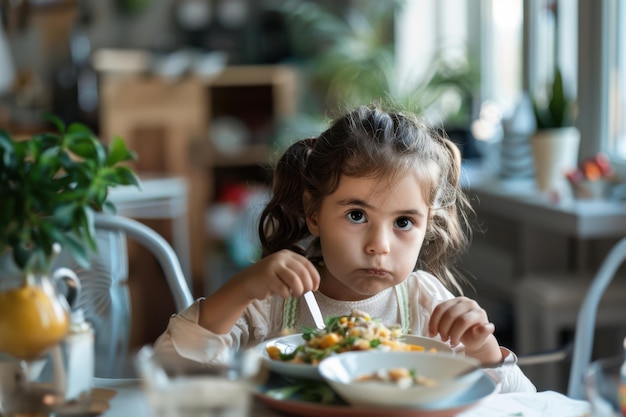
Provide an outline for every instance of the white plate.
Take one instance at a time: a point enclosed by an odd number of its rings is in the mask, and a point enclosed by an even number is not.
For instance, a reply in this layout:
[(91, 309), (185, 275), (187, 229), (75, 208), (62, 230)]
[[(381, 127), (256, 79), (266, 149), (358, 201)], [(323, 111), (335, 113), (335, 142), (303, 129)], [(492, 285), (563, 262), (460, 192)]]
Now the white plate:
[(464, 411), (477, 405), (495, 392), (496, 383), (489, 377), (484, 372), (479, 380), (465, 392), (460, 395), (432, 404), (428, 409), (406, 408), (394, 408), (356, 407), (345, 404), (324, 404), (305, 401), (297, 398), (277, 399), (267, 394), (268, 390), (285, 386), (288, 382), (274, 374), (264, 385), (257, 387), (255, 394), (258, 399), (270, 408), (293, 416), (306, 417), (332, 416), (339, 417), (453, 417)]
[[(272, 371), (288, 377), (321, 380), (322, 379), (315, 365), (285, 362), (278, 360), (271, 359), (267, 352), (267, 347), (276, 346), (282, 353), (290, 353), (305, 342), (300, 333), (292, 335), (275, 338), (260, 344), (256, 347), (262, 358), (264, 364)], [(441, 341), (435, 339), (413, 335), (405, 335), (401, 338), (403, 342), (410, 344), (423, 346), (427, 350), (434, 348), (440, 352), (448, 352), (453, 353), (452, 348), (447, 344)]]

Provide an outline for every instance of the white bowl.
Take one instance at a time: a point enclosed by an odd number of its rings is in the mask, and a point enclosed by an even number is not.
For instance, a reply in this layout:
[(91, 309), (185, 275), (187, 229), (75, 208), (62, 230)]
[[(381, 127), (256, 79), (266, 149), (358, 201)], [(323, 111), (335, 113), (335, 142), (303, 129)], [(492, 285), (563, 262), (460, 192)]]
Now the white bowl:
[[(257, 348), (265, 365), (272, 371), (287, 377), (301, 379), (306, 379), (323, 380), (318, 371), (318, 366), (308, 364), (284, 362), (279, 360), (270, 359), (266, 349), (271, 346), (276, 346), (284, 353), (290, 353), (305, 342), (301, 334), (293, 334), (272, 339), (258, 345)], [(423, 346), (427, 350), (434, 349), (438, 352), (453, 354), (453, 350), (449, 345), (439, 340), (430, 338), (413, 335), (404, 335), (401, 340), (408, 344)], [(412, 353), (426, 353), (417, 351)], [(344, 355), (347, 353), (342, 353), (339, 355)], [(362, 352), (353, 352), (356, 353), (364, 353)]]
[[(327, 358), (320, 362), (318, 370), (324, 380), (347, 402), (354, 406), (397, 408), (428, 408), (430, 404), (462, 394), (480, 378), (483, 372), (478, 370), (457, 378), (456, 376), (470, 368), (474, 368), (480, 365), (479, 361), (473, 358), (447, 353), (385, 351), (368, 351), (364, 352), (349, 352)], [(399, 367), (415, 370), (418, 375), (437, 380), (436, 386), (415, 385), (405, 388), (389, 382), (358, 382), (354, 380), (365, 374), (369, 374), (384, 369), (399, 368)]]

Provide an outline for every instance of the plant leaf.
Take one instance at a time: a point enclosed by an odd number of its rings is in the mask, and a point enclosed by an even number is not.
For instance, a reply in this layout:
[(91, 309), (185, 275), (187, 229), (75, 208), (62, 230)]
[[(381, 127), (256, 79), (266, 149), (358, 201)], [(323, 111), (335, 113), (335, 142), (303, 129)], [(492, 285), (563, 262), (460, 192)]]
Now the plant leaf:
[(77, 208), (74, 203), (77, 199), (71, 199), (69, 204), (63, 204), (55, 207), (54, 214), (54, 220), (56, 224), (63, 228), (67, 228), (68, 230), (71, 228), (74, 218), (74, 213)]
[(118, 185), (134, 185), (138, 187), (140, 186), (139, 180), (135, 173), (129, 168), (125, 166), (119, 166), (115, 168), (115, 172)]
[(65, 128), (66, 128), (65, 124), (62, 120), (62, 119), (55, 115), (51, 114), (44, 114), (43, 117), (46, 120), (50, 122), (56, 127), (57, 131), (61, 133), (65, 132)]
[(86, 268), (90, 266), (89, 254), (85, 246), (80, 239), (75, 237), (72, 233), (67, 233), (65, 234), (57, 234), (57, 240), (60, 245), (70, 253), (72, 257), (81, 267)]
[(128, 150), (125, 143), (121, 137), (116, 136), (109, 142), (107, 162), (106, 164), (109, 168), (121, 162), (132, 160), (136, 159), (136, 154)]
[(104, 213), (115, 214), (117, 213), (117, 209), (115, 205), (111, 202), (109, 201), (105, 201), (105, 202), (103, 205), (103, 211)]

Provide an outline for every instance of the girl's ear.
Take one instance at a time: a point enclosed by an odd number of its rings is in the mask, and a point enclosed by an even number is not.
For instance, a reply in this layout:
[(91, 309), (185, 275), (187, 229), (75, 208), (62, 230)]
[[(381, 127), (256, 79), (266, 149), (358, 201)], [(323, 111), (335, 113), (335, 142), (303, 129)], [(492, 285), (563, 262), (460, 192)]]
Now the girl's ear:
[[(317, 217), (317, 212), (310, 215), (305, 214), (305, 219), (309, 232), (315, 237), (319, 237), (319, 231)], [(303, 195), (303, 205), (305, 213), (310, 213), (309, 209), (311, 202), (311, 197), (308, 191), (305, 191)]]

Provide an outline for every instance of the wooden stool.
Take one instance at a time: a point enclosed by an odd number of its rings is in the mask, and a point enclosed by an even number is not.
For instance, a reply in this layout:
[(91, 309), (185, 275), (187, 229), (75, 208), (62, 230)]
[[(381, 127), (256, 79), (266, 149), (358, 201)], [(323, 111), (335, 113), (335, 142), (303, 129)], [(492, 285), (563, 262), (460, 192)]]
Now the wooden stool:
[[(591, 281), (592, 275), (577, 275), (553, 273), (549, 274), (528, 276), (518, 285), (514, 303), (515, 313), (514, 324), (516, 353), (520, 356), (559, 349), (563, 347), (562, 334), (567, 331), (573, 331), (576, 327), (578, 313)], [(626, 329), (626, 282), (617, 277), (603, 296), (597, 314), (597, 328), (610, 327)], [(548, 389), (563, 392), (567, 389), (567, 375), (563, 375), (564, 369), (563, 364), (551, 363), (524, 368), (525, 372), (541, 391)]]

